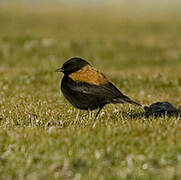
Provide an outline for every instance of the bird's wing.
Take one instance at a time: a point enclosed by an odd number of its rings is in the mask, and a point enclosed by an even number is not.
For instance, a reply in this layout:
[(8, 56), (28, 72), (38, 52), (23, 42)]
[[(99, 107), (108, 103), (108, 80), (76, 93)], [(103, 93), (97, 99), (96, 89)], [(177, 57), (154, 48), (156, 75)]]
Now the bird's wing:
[(132, 100), (127, 96), (126, 96), (120, 91), (111, 83), (109, 82), (105, 87), (108, 91), (108, 89), (112, 92), (114, 92), (114, 95), (120, 99), (120, 100), (128, 103), (133, 104), (140, 106), (142, 106), (142, 105)]
[(76, 85), (71, 86), (71, 89), (77, 92), (88, 94), (92, 95), (103, 96), (113, 96), (114, 92), (113, 92), (107, 87), (105, 86), (107, 85), (96, 85), (83, 82), (79, 82), (77, 83), (76, 84)]
[(122, 103), (126, 102), (139, 105), (139, 104), (133, 101), (128, 97), (126, 96), (117, 89), (113, 84), (109, 82), (105, 84), (95, 85), (94, 85), (87, 83), (83, 82), (79, 82), (75, 87), (75, 85), (71, 87), (71, 89), (77, 92), (83, 93), (86, 94), (93, 95), (98, 97), (108, 99), (106, 100), (111, 101), (117, 103)]

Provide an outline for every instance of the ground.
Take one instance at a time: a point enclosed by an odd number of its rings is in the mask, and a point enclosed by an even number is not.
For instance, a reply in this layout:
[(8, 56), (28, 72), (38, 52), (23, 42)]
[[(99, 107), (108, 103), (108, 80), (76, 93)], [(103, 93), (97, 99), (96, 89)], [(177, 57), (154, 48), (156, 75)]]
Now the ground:
[(62, 75), (54, 72), (68, 59), (76, 56), (84, 58), (101, 71), (125, 94), (134, 100), (147, 106), (156, 101), (168, 101), (178, 108), (180, 104), (181, 80), (181, 24), (180, 20), (181, 16), (179, 11), (165, 13), (149, 14), (144, 15), (133, 13), (129, 14), (124, 10), (121, 14), (116, 6), (114, 10), (107, 7), (103, 8), (99, 7), (87, 9), (77, 6), (71, 9), (69, 5), (56, 7), (50, 6), (40, 9), (18, 6), (5, 6), (0, 8), (0, 180), (25, 179), (29, 180), (72, 179), (109, 180), (126, 179), (143, 180), (152, 179), (156, 180), (165, 179), (181, 179), (181, 126), (180, 117), (145, 118), (143, 108), (132, 105), (106, 105), (95, 122), (94, 118), (97, 111), (88, 112), (75, 109), (66, 101), (60, 91), (60, 82)]

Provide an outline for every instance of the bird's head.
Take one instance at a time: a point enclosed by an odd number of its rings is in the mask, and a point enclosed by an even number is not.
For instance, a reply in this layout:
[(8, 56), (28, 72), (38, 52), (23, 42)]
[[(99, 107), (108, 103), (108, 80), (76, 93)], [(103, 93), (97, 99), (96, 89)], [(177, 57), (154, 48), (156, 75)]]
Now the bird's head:
[(80, 58), (76, 57), (73, 58), (72, 58), (65, 62), (62, 67), (56, 70), (56, 72), (62, 72), (66, 75), (68, 75), (79, 70), (85, 66), (90, 64), (86, 61)]

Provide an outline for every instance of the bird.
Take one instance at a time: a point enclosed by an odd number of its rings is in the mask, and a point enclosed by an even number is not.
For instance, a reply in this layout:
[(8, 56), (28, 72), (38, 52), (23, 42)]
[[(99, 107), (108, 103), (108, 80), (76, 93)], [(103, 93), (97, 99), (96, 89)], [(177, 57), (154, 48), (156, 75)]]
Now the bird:
[(61, 83), (60, 87), (63, 94), (66, 99), (75, 107), (82, 110), (94, 110), (98, 109), (97, 113), (95, 117), (96, 118), (104, 106), (107, 104), (128, 103), (133, 104), (138, 106), (142, 106), (142, 105), (132, 100), (127, 96), (126, 96), (114, 85), (109, 81), (108, 80), (104, 74), (95, 68), (89, 63), (85, 60), (81, 58), (77, 57), (73, 57), (68, 60), (63, 64), (61, 68), (58, 69), (54, 72), (62, 72), (64, 75), (61, 81)]

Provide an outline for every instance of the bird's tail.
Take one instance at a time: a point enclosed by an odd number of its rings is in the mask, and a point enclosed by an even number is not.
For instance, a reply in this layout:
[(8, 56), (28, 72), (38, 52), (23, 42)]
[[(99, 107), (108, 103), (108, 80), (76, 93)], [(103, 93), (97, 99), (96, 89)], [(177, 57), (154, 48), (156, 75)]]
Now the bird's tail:
[(137, 105), (138, 106), (142, 106), (142, 105), (130, 99), (129, 100), (125, 101), (131, 104)]
[(121, 101), (121, 103), (128, 103), (133, 104), (139, 106), (144, 106), (130, 99), (129, 97), (125, 96), (120, 99)]

